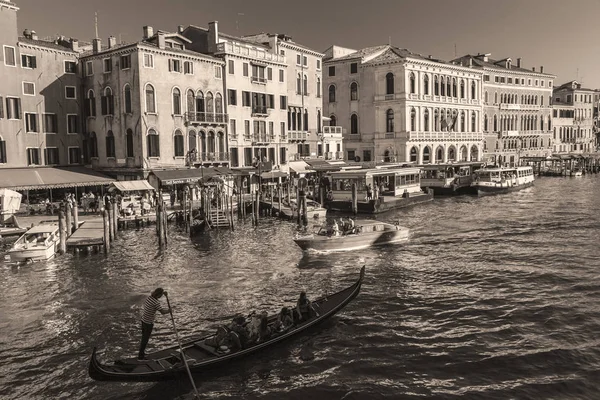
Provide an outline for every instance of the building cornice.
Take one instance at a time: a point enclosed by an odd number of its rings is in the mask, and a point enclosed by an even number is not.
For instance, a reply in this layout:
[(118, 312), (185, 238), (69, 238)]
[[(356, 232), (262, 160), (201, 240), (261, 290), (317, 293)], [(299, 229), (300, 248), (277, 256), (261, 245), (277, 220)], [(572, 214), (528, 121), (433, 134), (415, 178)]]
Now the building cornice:
[(493, 68), (486, 66), (480, 67), (486, 72), (492, 72), (502, 74), (506, 74), (524, 76), (531, 76), (548, 79), (555, 79), (556, 77), (555, 75), (537, 72), (531, 71), (522, 71), (507, 69), (499, 67), (497, 68)]
[(170, 51), (167, 49), (162, 49), (141, 43), (136, 43), (125, 46), (114, 49), (109, 49), (95, 54), (91, 54), (80, 58), (86, 61), (102, 59), (113, 56), (120, 56), (137, 52), (144, 52), (166, 56), (181, 59), (199, 61), (203, 61), (217, 65), (223, 66), (224, 62), (220, 59), (207, 56), (200, 53), (194, 53), (188, 52), (184, 53), (175, 51)]
[(307, 48), (299, 44), (282, 41), (278, 41), (278, 44), (283, 47), (308, 54), (317, 57), (323, 58), (325, 55), (323, 54)]
[(54, 48), (48, 47), (41, 45), (37, 45), (28, 43), (20, 42), (19, 40), (18, 45), (19, 47), (25, 49), (30, 49), (34, 50), (43, 51), (55, 54), (59, 54), (69, 56), (76, 58), (78, 57), (78, 54), (72, 51), (68, 50), (61, 50)]
[(471, 73), (476, 75), (483, 76), (483, 72), (479, 69), (467, 67), (456, 64), (448, 64), (431, 61), (418, 58), (412, 58), (408, 57), (405, 62), (406, 63), (410, 62), (419, 65), (423, 65), (428, 67), (437, 68), (443, 68), (458, 72)]
[(14, 4), (14, 3), (3, 0), (0, 0), (0, 9), (2, 8), (6, 8), (11, 9), (15, 11), (18, 11), (20, 8)]

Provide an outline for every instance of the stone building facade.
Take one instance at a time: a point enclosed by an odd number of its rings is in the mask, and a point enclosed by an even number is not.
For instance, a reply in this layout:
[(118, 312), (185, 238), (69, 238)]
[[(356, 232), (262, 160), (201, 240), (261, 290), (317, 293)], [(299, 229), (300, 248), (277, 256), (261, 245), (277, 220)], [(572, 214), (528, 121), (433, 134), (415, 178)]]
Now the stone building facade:
[(552, 117), (551, 98), (555, 76), (544, 72), (542, 66), (537, 73), (534, 68), (528, 69), (523, 67), (519, 57), (514, 64), (511, 58), (496, 60), (491, 59), (489, 54), (465, 55), (453, 61), (483, 71), (483, 121), (485, 162), (501, 165), (518, 164), (520, 156), (548, 156), (552, 154)]
[(554, 88), (552, 102), (553, 100), (553, 136), (554, 140), (553, 151), (556, 153), (578, 153), (595, 151), (596, 145), (594, 115), (594, 99), (596, 92), (592, 89), (582, 88), (580, 84), (575, 80)]
[(483, 73), (479, 69), (447, 62), (413, 53), (387, 44), (358, 50), (347, 49), (333, 46), (328, 49), (324, 61), (324, 71), (325, 106), (332, 125), (341, 125), (345, 129), (344, 142), (347, 158), (367, 162), (410, 162), (418, 164), (481, 160), (483, 143), (481, 93)]

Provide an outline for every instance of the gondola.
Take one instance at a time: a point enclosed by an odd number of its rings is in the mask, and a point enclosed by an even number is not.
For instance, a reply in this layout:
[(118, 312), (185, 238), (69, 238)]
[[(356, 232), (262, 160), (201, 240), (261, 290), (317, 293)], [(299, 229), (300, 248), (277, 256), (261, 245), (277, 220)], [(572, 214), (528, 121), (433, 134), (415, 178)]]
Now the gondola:
[[(182, 342), (183, 352), (190, 370), (194, 373), (205, 371), (211, 371), (223, 365), (232, 363), (245, 356), (264, 350), (269, 347), (299, 334), (333, 316), (358, 295), (364, 277), (365, 267), (361, 269), (359, 279), (351, 286), (334, 294), (312, 301), (316, 314), (309, 319), (295, 325), (283, 332), (273, 335), (270, 339), (233, 352), (229, 351), (223, 352), (218, 349), (206, 344), (206, 340), (215, 334)], [(93, 350), (89, 364), (89, 375), (92, 379), (100, 381), (117, 381), (148, 382), (169, 380), (178, 378), (186, 373), (186, 368), (179, 348), (177, 345), (147, 355), (145, 360), (131, 358), (115, 361), (113, 365), (102, 364), (98, 361), (96, 347)], [(269, 321), (274, 321), (278, 315), (269, 316)]]

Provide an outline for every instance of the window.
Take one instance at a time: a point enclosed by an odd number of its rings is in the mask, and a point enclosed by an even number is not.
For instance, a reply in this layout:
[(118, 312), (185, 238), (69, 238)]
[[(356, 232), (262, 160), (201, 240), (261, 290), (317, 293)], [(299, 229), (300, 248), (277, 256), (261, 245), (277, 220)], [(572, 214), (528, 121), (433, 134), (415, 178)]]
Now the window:
[(46, 165), (58, 165), (59, 163), (59, 153), (58, 148), (54, 147), (49, 147), (44, 149), (45, 166)]
[(57, 124), (58, 126), (57, 115), (55, 114), (44, 114), (43, 117), (43, 132), (48, 133), (57, 133), (58, 131)]
[(394, 113), (392, 109), (388, 109), (386, 112), (386, 132), (390, 133), (394, 132)]
[(476, 84), (477, 83), (473, 82), (471, 84), (471, 99), (475, 99), (477, 98), (476, 93)]
[(233, 89), (228, 89), (228, 104), (231, 105), (237, 105), (237, 91)]
[(350, 87), (351, 101), (357, 101), (358, 99), (358, 86), (356, 82), (352, 82), (351, 86)]
[(76, 99), (76, 87), (74, 86), (65, 86), (65, 98), (68, 99)]
[(37, 67), (36, 58), (37, 57), (29, 55), (23, 54), (21, 56), (22, 67), (32, 69)]
[(184, 155), (184, 137), (181, 131), (180, 130), (176, 130), (174, 136), (174, 156), (177, 157), (183, 157)]
[(35, 95), (35, 84), (31, 82), (24, 82), (22, 83), (23, 87), (23, 94), (26, 95), (32, 96)]
[(297, 54), (297, 58), (296, 63), (297, 65), (301, 65), (301, 55), (299, 54)]
[(77, 72), (77, 63), (73, 61), (65, 61), (64, 68), (64, 72), (73, 74)]
[(248, 138), (250, 134), (250, 122), (249, 120), (245, 120), (244, 123), (244, 134), (246, 138)]
[(14, 47), (4, 45), (4, 64), (7, 66), (16, 66), (16, 62), (15, 49)]
[(169, 71), (181, 73), (182, 71), (181, 65), (181, 61), (177, 59), (170, 59), (168, 60), (169, 64)]
[(394, 76), (391, 72), (386, 74), (386, 94), (389, 95), (394, 94)]
[(476, 113), (474, 112), (472, 112), (471, 121), (471, 132), (475, 132), (477, 131), (476, 126)]
[(284, 82), (284, 71), (285, 70), (281, 69), (279, 71), (279, 82)]
[(358, 69), (358, 64), (356, 63), (351, 63), (350, 66), (350, 73), (352, 74), (356, 74)]
[(145, 53), (143, 57), (143, 63), (145, 68), (154, 68), (154, 59), (152, 54)]
[(90, 89), (87, 96), (84, 106), (84, 110), (86, 118), (87, 117), (95, 117), (96, 115), (96, 108), (95, 95), (94, 91)]
[(280, 109), (284, 110), (287, 109), (287, 96), (282, 96), (284, 95), (280, 96)]
[(106, 151), (106, 157), (109, 158), (115, 158), (115, 140), (113, 132), (109, 130), (106, 135), (105, 141)]
[(230, 119), (230, 132), (229, 132), (232, 137), (237, 137), (236, 124), (236, 120), (232, 119)]
[(156, 113), (155, 92), (154, 88), (152, 85), (148, 84), (146, 86), (146, 112), (149, 113)]
[(316, 69), (319, 70), (321, 69), (321, 60), (317, 59), (316, 62)]
[(7, 109), (6, 110), (6, 115), (7, 119), (21, 119), (21, 99), (19, 98), (7, 97), (6, 100)]
[(301, 74), (297, 74), (296, 85), (296, 93), (298, 94), (302, 94), (301, 90), (302, 88), (302, 81)]
[(274, 123), (273, 121), (269, 121), (269, 134), (273, 139), (275, 135), (274, 130)]
[(336, 89), (335, 85), (330, 85), (329, 88), (329, 103), (336, 102)]
[(120, 66), (121, 70), (131, 69), (131, 55), (129, 54), (127, 55), (122, 55), (120, 58)]
[(134, 156), (134, 146), (133, 133), (131, 129), (127, 129), (126, 134), (126, 157), (131, 158), (135, 157)]
[(112, 72), (112, 63), (110, 58), (106, 58), (108, 59), (103, 59), (103, 71), (104, 73), (108, 73)]
[(244, 77), (248, 77), (249, 75), (249, 64), (247, 63), (243, 63), (243, 75)]
[(127, 114), (132, 114), (132, 95), (131, 88), (129, 84), (126, 84), (124, 88), (124, 104), (125, 110), (123, 111)]
[(0, 164), (8, 163), (7, 162), (6, 143), (2, 138), (1, 136), (0, 139)]
[(220, 65), (216, 65), (214, 66), (215, 74), (215, 78), (221, 79), (222, 77), (222, 67)]
[(67, 114), (67, 133), (70, 134), (75, 134), (79, 132), (78, 119), (78, 115), (76, 114)]
[(159, 136), (155, 129), (151, 129), (148, 131), (147, 138), (147, 153), (148, 157), (160, 157), (159, 138)]
[(328, 75), (331, 76), (335, 76), (336, 70), (335, 71), (335, 66), (330, 66), (328, 69)]
[(423, 82), (423, 94), (425, 95), (429, 95), (429, 77), (428, 75), (424, 75)]
[(483, 75), (483, 81), (485, 82), (489, 82), (490, 80), (490, 75)]
[(307, 64), (307, 56), (303, 56), (303, 65), (306, 66), (307, 66), (308, 62)]
[(69, 147), (68, 150), (68, 163), (71, 164), (79, 164), (81, 156), (79, 147)]
[(410, 119), (410, 130), (412, 131), (416, 131), (416, 111), (413, 107), (411, 110)]
[(39, 132), (38, 124), (37, 115), (36, 113), (25, 113), (25, 118), (26, 132), (36, 133)]
[(266, 68), (263, 66), (256, 65), (252, 65), (252, 74), (251, 81), (254, 82), (266, 83), (265, 72)]
[(104, 91), (104, 95), (101, 98), (101, 107), (102, 115), (107, 116), (105, 115), (110, 115), (110, 116), (114, 115), (114, 97), (112, 93), (112, 89), (110, 87), (106, 87)]
[(267, 78), (268, 80), (272, 80), (273, 79), (272, 76), (272, 68), (268, 67), (267, 70)]
[(267, 101), (267, 108), (271, 109), (275, 109), (274, 98), (276, 97), (272, 94), (268, 94), (266, 99)]
[(463, 99), (464, 99), (466, 95), (465, 92), (465, 83), (463, 79), (461, 79), (460, 82), (460, 98)]
[(94, 74), (93, 67), (93, 62), (91, 61), (87, 61), (85, 64), (85, 70), (86, 76), (90, 76)]
[(354, 114), (353, 113), (350, 117), (350, 133), (358, 133), (358, 115)]
[(308, 95), (308, 84), (307, 77), (308, 76), (304, 75), (303, 80), (303, 93), (304, 95)]
[(246, 91), (242, 91), (242, 106), (246, 106), (247, 107), (251, 106), (251, 96), (250, 92)]
[(98, 148), (97, 137), (95, 132), (92, 132), (90, 135), (89, 150), (91, 159), (92, 158), (97, 158), (98, 156)]
[(173, 109), (172, 110), (174, 115), (181, 115), (181, 93), (179, 89), (178, 88), (174, 88), (172, 94)]
[(222, 95), (219, 93), (217, 93), (215, 97), (215, 113), (218, 114), (223, 114), (223, 104)]
[(410, 73), (409, 77), (410, 83), (410, 93), (412, 94), (416, 93), (416, 84), (415, 77), (414, 73)]
[(40, 165), (40, 153), (38, 148), (27, 148), (27, 159), (28, 165)]
[(423, 131), (429, 131), (429, 110), (427, 109), (425, 109), (424, 114), (424, 122)]
[(187, 61), (185, 62), (184, 63), (184, 74), (193, 75), (194, 73), (194, 65), (192, 61)]

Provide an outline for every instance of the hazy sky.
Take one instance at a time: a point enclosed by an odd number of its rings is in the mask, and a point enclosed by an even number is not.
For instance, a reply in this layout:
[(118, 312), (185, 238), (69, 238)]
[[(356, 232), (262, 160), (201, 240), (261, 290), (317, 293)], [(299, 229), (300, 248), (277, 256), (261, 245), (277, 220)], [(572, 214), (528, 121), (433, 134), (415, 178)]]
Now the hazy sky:
[(141, 40), (142, 25), (150, 25), (157, 29), (174, 31), (178, 25), (194, 24), (205, 27), (209, 21), (218, 20), (220, 31), (235, 35), (241, 35), (261, 32), (286, 33), (296, 41), (319, 51), (323, 51), (332, 44), (355, 48), (388, 43), (390, 36), (392, 44), (409, 49), (414, 52), (450, 60), (456, 54), (492, 53), (492, 58), (521, 57), (526, 68), (544, 66), (546, 72), (558, 75), (556, 84), (579, 78), (585, 87), (600, 88), (600, 31), (596, 16), (600, 14), (600, 0), (373, 0), (369, 1), (333, 0), (252, 0), (13, 0), (21, 9), (19, 13), (19, 29), (33, 29), (42, 37), (58, 34), (88, 40), (94, 37), (94, 11), (98, 12), (100, 37), (105, 41), (110, 34), (125, 41)]

